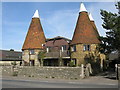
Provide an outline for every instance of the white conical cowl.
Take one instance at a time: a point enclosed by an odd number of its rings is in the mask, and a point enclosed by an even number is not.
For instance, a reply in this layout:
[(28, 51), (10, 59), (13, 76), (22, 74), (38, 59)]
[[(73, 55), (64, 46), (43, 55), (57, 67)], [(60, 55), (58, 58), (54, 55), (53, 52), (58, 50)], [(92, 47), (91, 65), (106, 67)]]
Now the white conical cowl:
[(89, 17), (90, 21), (94, 21), (94, 20), (91, 13), (89, 13)]
[(78, 12), (83, 12), (83, 11), (87, 12), (87, 11), (83, 3), (81, 3), (80, 7), (80, 11)]
[(36, 10), (32, 18), (39, 18), (39, 15), (38, 10)]

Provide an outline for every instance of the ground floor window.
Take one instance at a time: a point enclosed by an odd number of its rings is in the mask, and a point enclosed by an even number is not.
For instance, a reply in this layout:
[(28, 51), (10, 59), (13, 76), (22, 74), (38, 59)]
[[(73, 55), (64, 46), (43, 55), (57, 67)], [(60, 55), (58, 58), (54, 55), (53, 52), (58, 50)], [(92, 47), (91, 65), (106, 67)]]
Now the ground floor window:
[(30, 55), (31, 54), (35, 54), (34, 50), (29, 50)]
[[(44, 59), (43, 66), (60, 66), (60, 62), (59, 59)], [(62, 59), (62, 63), (61, 61), (62, 65), (63, 66), (69, 66), (70, 59)]]
[(59, 63), (57, 59), (45, 59), (43, 63), (43, 66), (59, 66)]

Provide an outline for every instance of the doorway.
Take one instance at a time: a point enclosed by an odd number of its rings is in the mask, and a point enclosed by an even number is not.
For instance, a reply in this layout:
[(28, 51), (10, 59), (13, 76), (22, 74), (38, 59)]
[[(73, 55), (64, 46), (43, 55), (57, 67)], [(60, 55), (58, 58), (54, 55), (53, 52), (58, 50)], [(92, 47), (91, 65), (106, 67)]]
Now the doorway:
[(34, 66), (35, 65), (35, 61), (34, 60), (30, 60), (30, 66)]

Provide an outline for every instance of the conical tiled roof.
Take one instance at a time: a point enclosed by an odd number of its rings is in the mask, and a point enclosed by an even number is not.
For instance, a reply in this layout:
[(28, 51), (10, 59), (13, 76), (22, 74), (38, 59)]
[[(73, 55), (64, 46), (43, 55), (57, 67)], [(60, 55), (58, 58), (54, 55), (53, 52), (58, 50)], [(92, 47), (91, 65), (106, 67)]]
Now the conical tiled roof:
[(78, 20), (76, 26), (73, 37), (71, 43), (71, 45), (76, 44), (97, 44), (101, 42), (99, 41), (95, 31), (92, 25), (87, 12), (85, 11), (81, 11), (79, 14)]
[(97, 29), (93, 18), (91, 13), (89, 13), (89, 17), (92, 25), (93, 25), (96, 35), (99, 37), (99, 34)]
[(45, 42), (45, 36), (41, 25), (39, 17), (37, 16), (40, 16), (36, 14), (38, 14), (38, 10), (37, 13), (36, 11), (33, 17), (29, 28), (28, 31), (26, 38), (23, 45), (22, 50), (27, 49), (42, 49), (42, 44), (46, 43)]

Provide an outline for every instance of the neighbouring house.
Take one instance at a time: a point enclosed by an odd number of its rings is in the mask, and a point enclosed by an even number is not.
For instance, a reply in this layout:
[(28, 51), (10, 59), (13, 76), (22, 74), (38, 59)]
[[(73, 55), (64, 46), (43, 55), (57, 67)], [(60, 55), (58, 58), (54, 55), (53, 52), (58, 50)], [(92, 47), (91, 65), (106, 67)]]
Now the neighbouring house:
[(118, 57), (118, 53), (119, 52), (115, 51), (113, 52), (108, 55), (109, 57), (108, 64), (109, 62), (109, 67), (116, 69), (115, 68), (115, 64), (120, 64), (120, 60), (118, 59), (119, 55)]
[(12, 65), (12, 63), (16, 63), (17, 65), (21, 65), (22, 63), (22, 52), (18, 51), (15, 51), (11, 49), (12, 50), (0, 50), (0, 66)]
[(103, 60), (105, 60), (105, 55), (100, 53), (99, 50), (99, 44), (101, 43), (99, 39), (99, 34), (96, 27), (94, 20), (91, 14), (88, 14), (88, 13), (83, 3), (81, 3), (80, 10), (77, 22), (72, 39), (73, 40), (70, 40), (64, 37), (60, 37), (60, 36), (54, 38), (48, 39), (45, 38), (44, 32), (41, 25), (39, 15), (37, 9), (32, 19), (32, 20), (25, 40), (22, 49), (22, 57), (24, 61), (24, 65), (29, 65), (33, 66), (40, 65), (41, 62), (39, 62), (38, 55), (40, 51), (46, 51), (45, 57), (41, 65), (48, 66), (69, 66), (69, 65), (72, 61), (74, 65), (77, 66), (81, 65), (82, 64), (88, 63), (92, 61), (97, 62), (97, 61), (100, 62), (101, 69), (103, 66)]

